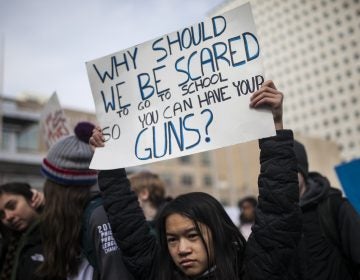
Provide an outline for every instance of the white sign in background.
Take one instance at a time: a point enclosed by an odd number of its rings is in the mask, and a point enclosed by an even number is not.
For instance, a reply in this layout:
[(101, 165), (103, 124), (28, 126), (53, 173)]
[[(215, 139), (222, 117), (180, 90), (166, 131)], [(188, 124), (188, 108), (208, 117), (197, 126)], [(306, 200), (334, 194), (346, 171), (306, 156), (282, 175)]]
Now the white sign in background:
[(55, 143), (62, 138), (70, 135), (70, 131), (71, 132), (69, 123), (61, 106), (56, 92), (55, 91), (42, 110), (41, 119), (40, 123), (41, 123), (43, 138), (44, 136), (44, 141), (48, 149)]
[(256, 110), (249, 107), (251, 93), (257, 90), (264, 81), (263, 70), (260, 57), (261, 50), (258, 41), (249, 3), (221, 15), (217, 16), (194, 25), (127, 49), (86, 63), (89, 78), (96, 109), (98, 120), (101, 125), (106, 142), (105, 147), (96, 149), (90, 168), (96, 169), (108, 169), (133, 166), (182, 156), (270, 136), (275, 134), (273, 119), (269, 110)]

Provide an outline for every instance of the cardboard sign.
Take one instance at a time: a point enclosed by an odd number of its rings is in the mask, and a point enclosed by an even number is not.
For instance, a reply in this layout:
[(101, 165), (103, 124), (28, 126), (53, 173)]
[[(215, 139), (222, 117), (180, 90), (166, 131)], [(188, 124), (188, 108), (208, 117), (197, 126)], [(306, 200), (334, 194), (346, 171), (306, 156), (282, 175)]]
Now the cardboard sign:
[(41, 124), (45, 143), (48, 149), (56, 142), (60, 139), (66, 136), (70, 135), (70, 127), (63, 110), (62, 109), (58, 97), (55, 91), (45, 106), (42, 112), (41, 117)]
[(335, 167), (336, 172), (346, 196), (351, 203), (360, 215), (360, 159), (357, 159), (350, 162), (339, 165)]
[(102, 127), (103, 134), (106, 140), (105, 148), (96, 149), (90, 168), (98, 169), (110, 169), (120, 167), (128, 167), (191, 154), (270, 136), (275, 134), (272, 114), (266, 110), (255, 110), (249, 108), (250, 95), (258, 89), (264, 81), (263, 71), (260, 56), (261, 51), (256, 32), (250, 6), (246, 4), (224, 14), (216, 16), (194, 25), (127, 49), (86, 63), (89, 78), (96, 109), (98, 120)]

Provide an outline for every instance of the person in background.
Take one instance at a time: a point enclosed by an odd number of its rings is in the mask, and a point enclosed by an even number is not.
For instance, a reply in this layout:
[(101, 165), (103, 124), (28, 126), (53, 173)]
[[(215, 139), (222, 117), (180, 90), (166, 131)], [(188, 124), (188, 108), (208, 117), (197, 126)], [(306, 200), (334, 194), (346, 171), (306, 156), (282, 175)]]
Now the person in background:
[(11, 279), (16, 280), (39, 279), (36, 274), (36, 270), (43, 260), (42, 247), (39, 226), (39, 218), (44, 202), (44, 197), (42, 193), (31, 188), (29, 184), (20, 182), (11, 182), (0, 186), (0, 213), (1, 221), (0, 225), (1, 241), (1, 245), (0, 280)]
[(122, 279), (127, 280), (132, 278), (123, 264), (121, 252), (114, 240), (107, 216), (103, 208), (101, 199), (97, 186), (97, 172), (89, 169), (90, 162), (94, 153), (88, 143), (94, 125), (87, 122), (79, 122), (75, 128), (75, 135), (69, 136), (60, 140), (51, 147), (43, 161), (41, 170), (46, 179), (44, 189), (46, 203), (42, 218), (42, 229), (44, 252), (45, 259), (39, 270), (40, 275), (46, 279), (105, 279)]
[[(277, 132), (277, 136), (259, 140), (261, 152), (260, 158), (261, 170), (259, 177), (259, 200), (253, 232), (247, 243), (222, 206), (216, 199), (206, 193), (190, 193), (179, 196), (167, 204), (161, 212), (157, 224), (157, 238), (152, 234), (141, 209), (136, 194), (132, 191), (125, 169), (99, 171), (98, 181), (116, 241), (122, 250), (124, 263), (138, 280), (203, 280), (288, 279), (289, 257), (293, 255), (301, 233), (300, 209), (298, 204), (299, 193), (295, 155), (293, 149), (293, 136), (291, 131), (282, 129), (282, 93), (278, 91), (272, 81), (266, 81), (260, 90), (252, 95), (250, 106), (254, 108), (266, 107), (271, 108)], [(95, 129), (89, 143), (95, 147), (103, 146), (104, 139), (100, 130)]]
[(255, 197), (251, 196), (247, 196), (238, 201), (238, 206), (240, 211), (239, 220), (240, 223), (239, 228), (240, 231), (246, 240), (248, 240), (252, 230), (251, 229), (255, 221), (255, 212), (257, 204), (257, 200)]
[(152, 226), (154, 226), (154, 222), (157, 218), (160, 210), (163, 208), (166, 203), (165, 192), (165, 185), (158, 175), (147, 171), (141, 171), (129, 175), (130, 184), (133, 190), (137, 195), (140, 206), (143, 209), (146, 220), (149, 221)]
[(297, 255), (291, 268), (295, 274), (294, 278), (308, 280), (312, 279), (321, 280), (349, 280), (360, 279), (360, 217), (351, 205), (347, 199), (343, 198), (341, 191), (331, 187), (330, 183), (327, 178), (316, 172), (309, 172), (309, 167), (307, 154), (304, 145), (297, 141), (294, 141), (294, 149), (297, 159), (300, 196), (300, 204), (302, 211), (303, 229), (302, 238), (299, 244)]

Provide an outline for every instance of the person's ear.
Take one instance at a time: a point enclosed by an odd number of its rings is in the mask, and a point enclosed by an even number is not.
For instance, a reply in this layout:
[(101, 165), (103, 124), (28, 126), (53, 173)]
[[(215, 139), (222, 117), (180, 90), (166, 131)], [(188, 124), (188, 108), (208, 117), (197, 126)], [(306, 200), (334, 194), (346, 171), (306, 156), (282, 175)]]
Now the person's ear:
[(30, 202), (30, 206), (36, 210), (37, 209), (45, 205), (45, 200), (44, 193), (36, 190), (35, 189), (31, 189), (31, 190), (33, 194)]
[(144, 189), (138, 194), (138, 198), (142, 201), (147, 201), (149, 198), (149, 191), (146, 189)]

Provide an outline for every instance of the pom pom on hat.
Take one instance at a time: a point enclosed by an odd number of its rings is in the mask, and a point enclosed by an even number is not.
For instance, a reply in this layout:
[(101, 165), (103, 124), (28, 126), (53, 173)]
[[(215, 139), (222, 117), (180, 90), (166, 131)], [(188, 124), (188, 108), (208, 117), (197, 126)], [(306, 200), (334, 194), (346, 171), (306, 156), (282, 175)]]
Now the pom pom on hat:
[(79, 122), (74, 129), (75, 135), (69, 136), (60, 140), (51, 147), (43, 161), (41, 171), (46, 178), (56, 183), (63, 185), (79, 186), (84, 185), (94, 185), (97, 180), (97, 172), (89, 169), (89, 166), (93, 155), (93, 151), (88, 143), (90, 137), (95, 126), (88, 122)]
[(76, 126), (74, 130), (74, 132), (77, 137), (77, 138), (86, 143), (89, 143), (89, 140), (92, 135), (92, 132), (95, 127), (95, 125), (89, 122), (79, 122)]

